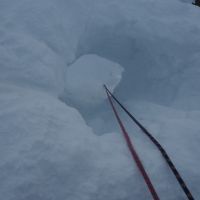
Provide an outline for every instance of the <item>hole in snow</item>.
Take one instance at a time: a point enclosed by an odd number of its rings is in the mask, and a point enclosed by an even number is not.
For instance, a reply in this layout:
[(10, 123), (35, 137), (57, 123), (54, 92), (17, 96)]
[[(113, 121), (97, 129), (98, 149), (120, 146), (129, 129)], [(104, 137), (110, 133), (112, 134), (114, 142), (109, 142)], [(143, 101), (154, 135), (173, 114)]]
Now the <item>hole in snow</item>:
[[(112, 92), (117, 85), (118, 85), (122, 77), (123, 68), (118, 64), (96, 55), (84, 55), (78, 59), (71, 65), (67, 68), (66, 73), (65, 90), (64, 94), (61, 98), (63, 101), (79, 110), (87, 122), (94, 130), (97, 133), (100, 127), (104, 127), (103, 133), (107, 131), (105, 127), (106, 122), (104, 120), (107, 115), (105, 113), (105, 117), (99, 115), (100, 110), (105, 110), (104, 100), (106, 99), (106, 94), (102, 85), (105, 84), (109, 87)], [(98, 132), (102, 133), (102, 129)]]

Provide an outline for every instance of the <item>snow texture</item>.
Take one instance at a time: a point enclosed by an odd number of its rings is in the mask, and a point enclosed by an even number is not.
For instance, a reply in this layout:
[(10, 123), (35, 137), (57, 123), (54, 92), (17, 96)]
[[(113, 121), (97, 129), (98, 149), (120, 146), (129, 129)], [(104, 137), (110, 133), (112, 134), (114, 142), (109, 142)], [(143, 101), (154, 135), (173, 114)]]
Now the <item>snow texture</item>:
[[(0, 0), (0, 182), (0, 199), (9, 200), (118, 200), (127, 200), (134, 199), (147, 200), (151, 197), (131, 157), (108, 104), (101, 84), (106, 84), (113, 91), (164, 146), (184, 178), (196, 199), (200, 199), (199, 187), (200, 183), (200, 162), (199, 158), (200, 128), (200, 89), (200, 11), (198, 7), (192, 5), (189, 0), (123, 0), (54, 0)], [(130, 121), (119, 108), (120, 113), (125, 123), (137, 150), (148, 172), (159, 195), (162, 200), (180, 200), (186, 198), (157, 150), (150, 142)]]
[(65, 83), (66, 85), (65, 90), (66, 88), (65, 95), (72, 99), (71, 101), (79, 105), (86, 107), (90, 107), (100, 103), (106, 98), (105, 93), (103, 89), (103, 85), (105, 84), (113, 91), (116, 86), (120, 82), (123, 69), (117, 64), (102, 58), (95, 55), (88, 55), (80, 57), (75, 63), (70, 65), (66, 72), (66, 79)]

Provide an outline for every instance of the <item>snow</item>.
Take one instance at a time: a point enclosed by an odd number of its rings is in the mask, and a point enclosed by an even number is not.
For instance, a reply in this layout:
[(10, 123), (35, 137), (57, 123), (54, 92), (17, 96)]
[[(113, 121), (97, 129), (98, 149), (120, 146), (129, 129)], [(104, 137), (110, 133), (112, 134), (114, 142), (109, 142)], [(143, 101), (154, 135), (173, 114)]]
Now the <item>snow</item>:
[(66, 71), (65, 92), (66, 98), (70, 99), (72, 102), (85, 107), (90, 107), (100, 103), (106, 98), (105, 93), (103, 86), (105, 84), (113, 91), (116, 86), (117, 86), (121, 79), (123, 69), (119, 64), (112, 62), (98, 56), (94, 55), (86, 55), (81, 57), (74, 63), (69, 66)]
[[(122, 198), (126, 195), (126, 191), (131, 187), (125, 187), (121, 190), (117, 192), (117, 188), (121, 187), (120, 182), (126, 180), (129, 175), (131, 176), (134, 172), (127, 155), (127, 150), (119, 136), (113, 137), (116, 134), (107, 135), (103, 138), (99, 138), (93, 134), (91, 130), (85, 123), (83, 119), (76, 110), (59, 101), (55, 97), (36, 91), (23, 89), (8, 85), (4, 85), (0, 87), (1, 95), (0, 99), (1, 119), (1, 142), (0, 148), (1, 162), (1, 173), (0, 192), (4, 199), (13, 199), (17, 200), (28, 199), (93, 199), (98, 195), (96, 199), (109, 198), (111, 194), (104, 192), (101, 193), (101, 187), (105, 187), (103, 182), (107, 182), (106, 187), (112, 187), (114, 184), (116, 188), (112, 188), (115, 197), (118, 196)], [(112, 145), (113, 142), (117, 144), (113, 149)]]
[[(200, 38), (199, 9), (188, 1), (172, 0), (165, 1), (155, 0), (116, 0), (47, 0), (19, 0), (0, 0), (0, 159), (0, 195), (5, 200), (67, 200), (98, 200), (107, 199), (111, 200), (152, 199), (130, 155), (108, 104), (101, 84), (106, 84), (113, 91), (164, 146), (190, 188), (196, 199), (200, 198), (199, 186), (200, 180), (199, 142), (200, 97), (199, 89), (200, 71)], [(185, 199), (184, 195), (156, 148), (151, 144), (119, 109), (138, 152), (146, 168), (152, 179), (161, 199), (172, 200)]]

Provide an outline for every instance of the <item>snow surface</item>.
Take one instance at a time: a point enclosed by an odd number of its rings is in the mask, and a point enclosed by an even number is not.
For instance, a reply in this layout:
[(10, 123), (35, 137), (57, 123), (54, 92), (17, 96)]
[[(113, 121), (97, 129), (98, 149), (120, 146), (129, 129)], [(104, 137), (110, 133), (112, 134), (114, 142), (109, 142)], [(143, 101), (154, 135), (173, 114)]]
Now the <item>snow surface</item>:
[[(173, 0), (164, 1), (158, 0), (91, 0), (19, 0), (0, 0), (0, 182), (0, 197), (5, 200), (100, 200), (107, 199), (111, 200), (152, 199), (136, 167), (131, 158), (103, 92), (102, 84), (106, 83), (127, 106), (165, 147), (180, 171), (196, 199), (200, 199), (199, 187), (200, 183), (200, 162), (199, 158), (200, 128), (199, 122), (200, 118), (200, 23), (200, 10), (187, 1)], [(121, 111), (120, 112), (125, 122), (139, 154), (162, 200), (177, 200), (186, 198), (156, 148), (140, 132)]]
[(79, 58), (75, 63), (71, 64), (69, 68), (67, 68), (66, 73), (66, 78), (65, 85), (66, 83), (65, 92), (65, 96), (71, 99), (71, 102), (75, 103), (84, 107), (89, 107), (94, 106), (102, 102), (106, 97), (105, 92), (103, 89), (103, 85), (105, 84), (113, 91), (116, 86), (120, 82), (123, 70), (122, 67), (117, 64), (95, 55), (86, 55)]

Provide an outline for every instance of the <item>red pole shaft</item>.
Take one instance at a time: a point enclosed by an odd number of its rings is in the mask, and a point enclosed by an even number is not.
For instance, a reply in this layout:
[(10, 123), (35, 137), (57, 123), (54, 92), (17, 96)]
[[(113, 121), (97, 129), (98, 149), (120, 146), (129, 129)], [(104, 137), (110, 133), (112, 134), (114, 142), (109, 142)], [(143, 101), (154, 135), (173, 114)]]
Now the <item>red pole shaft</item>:
[(107, 90), (106, 91), (107, 95), (111, 106), (115, 116), (118, 122), (121, 129), (123, 135), (125, 139), (130, 152), (132, 156), (132, 157), (136, 163), (137, 166), (144, 179), (145, 182), (154, 200), (160, 200), (152, 183), (148, 175), (145, 170), (143, 165), (134, 147), (126, 130), (124, 125), (123, 125), (122, 121), (119, 116), (112, 100)]

